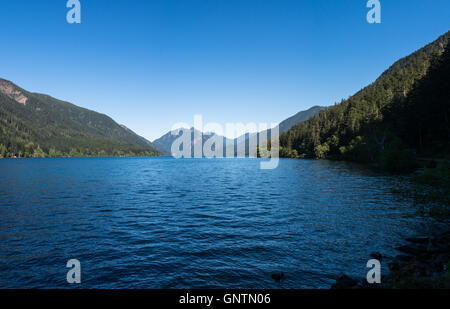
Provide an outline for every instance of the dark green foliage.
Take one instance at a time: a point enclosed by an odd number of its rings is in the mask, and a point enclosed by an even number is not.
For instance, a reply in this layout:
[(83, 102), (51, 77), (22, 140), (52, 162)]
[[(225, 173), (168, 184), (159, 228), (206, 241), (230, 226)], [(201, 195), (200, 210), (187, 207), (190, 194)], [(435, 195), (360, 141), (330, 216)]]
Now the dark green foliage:
[(397, 172), (410, 169), (414, 164), (414, 152), (419, 154), (444, 155), (449, 154), (450, 128), (449, 124), (450, 112), (450, 69), (449, 48), (445, 48), (450, 38), (450, 31), (437, 40), (409, 56), (398, 61), (387, 70), (373, 83), (341, 103), (322, 111), (314, 117), (293, 127), (287, 132), (280, 135), (281, 155), (288, 157), (307, 157), (350, 160), (364, 162), (379, 162), (388, 169)]
[[(399, 104), (392, 109), (391, 117), (387, 119), (393, 124), (393, 128), (399, 135), (406, 142), (422, 153), (432, 155), (435, 153), (450, 153), (450, 125), (449, 121), (450, 115), (450, 45), (448, 44), (442, 56), (434, 58), (427, 74), (421, 79), (416, 82), (415, 86), (409, 94), (403, 104)], [(395, 121), (392, 116), (399, 113), (400, 121)]]
[(0, 157), (43, 157), (49, 156), (53, 157), (64, 156), (148, 156), (157, 155), (156, 151), (142, 138), (130, 132), (119, 125), (107, 116), (58, 100), (46, 95), (30, 93), (5, 80), (0, 79)]
[(419, 208), (419, 212), (424, 215), (428, 215), (436, 219), (442, 220), (446, 220), (450, 219), (450, 161), (442, 161), (437, 168), (429, 169), (425, 169), (424, 173), (415, 176), (414, 178), (415, 186), (413, 190), (407, 192), (407, 194), (413, 198), (414, 202)]
[(379, 158), (381, 166), (383, 169), (392, 173), (405, 173), (413, 171), (417, 166), (416, 156), (414, 151), (408, 148), (403, 144), (401, 140), (396, 139), (385, 148), (380, 154), (380, 158)]

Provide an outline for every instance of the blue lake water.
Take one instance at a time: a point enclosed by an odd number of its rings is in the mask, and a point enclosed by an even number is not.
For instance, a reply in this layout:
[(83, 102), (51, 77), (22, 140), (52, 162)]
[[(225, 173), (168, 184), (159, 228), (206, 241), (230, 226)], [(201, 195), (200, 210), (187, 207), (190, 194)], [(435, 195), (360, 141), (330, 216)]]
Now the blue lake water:
[[(86, 158), (62, 158), (58, 159), (0, 159), (0, 288), (295, 288), (328, 288), (341, 272), (365, 277), (369, 254), (375, 250), (394, 256), (393, 246), (401, 245), (404, 237), (417, 235), (424, 228), (420, 218), (407, 216), (415, 211), (408, 202), (391, 193), (392, 189), (407, 184), (404, 178), (383, 175), (357, 165), (339, 162), (282, 159), (276, 170), (259, 170), (260, 159)], [(66, 264), (69, 259), (78, 259), (81, 263), (81, 284), (76, 286), (66, 282)], [(277, 283), (270, 277), (273, 272), (284, 272), (285, 280)]]

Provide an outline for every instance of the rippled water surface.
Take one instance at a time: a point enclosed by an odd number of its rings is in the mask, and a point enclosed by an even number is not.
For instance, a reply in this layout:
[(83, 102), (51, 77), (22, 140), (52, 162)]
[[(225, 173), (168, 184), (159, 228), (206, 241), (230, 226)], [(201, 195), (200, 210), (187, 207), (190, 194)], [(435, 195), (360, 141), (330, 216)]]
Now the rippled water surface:
[[(66, 281), (67, 261), (74, 258), (81, 262), (82, 288), (328, 288), (340, 273), (365, 276), (367, 259), (372, 251), (394, 254), (393, 247), (402, 243), (402, 238), (420, 233), (423, 223), (407, 215), (413, 212), (410, 204), (391, 193), (392, 189), (404, 183), (404, 179), (379, 174), (355, 165), (337, 162), (298, 160), (282, 160), (276, 170), (259, 170), (260, 159), (97, 158), (35, 159), (0, 160), (0, 288), (73, 288)], [(285, 280), (279, 284), (270, 278), (273, 272), (285, 272)]]

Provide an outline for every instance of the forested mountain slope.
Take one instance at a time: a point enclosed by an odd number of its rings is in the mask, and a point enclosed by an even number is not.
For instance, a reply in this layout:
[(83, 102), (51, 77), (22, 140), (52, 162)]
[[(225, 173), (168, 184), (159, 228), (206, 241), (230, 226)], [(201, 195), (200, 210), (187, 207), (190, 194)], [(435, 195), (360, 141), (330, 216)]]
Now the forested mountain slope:
[(295, 126), (280, 136), (281, 155), (287, 157), (306, 157), (340, 159), (368, 162), (378, 162), (389, 165), (401, 164), (410, 165), (415, 155), (425, 155), (444, 156), (449, 154), (449, 143), (450, 139), (448, 122), (450, 101), (449, 90), (449, 50), (448, 46), (450, 31), (429, 45), (398, 61), (387, 70), (373, 83), (341, 103), (322, 111), (311, 119)]
[(47, 95), (31, 93), (6, 80), (0, 78), (0, 157), (32, 157), (55, 156), (107, 156), (156, 155), (157, 151), (142, 138), (119, 125), (108, 116), (79, 107), (70, 103), (58, 100)]

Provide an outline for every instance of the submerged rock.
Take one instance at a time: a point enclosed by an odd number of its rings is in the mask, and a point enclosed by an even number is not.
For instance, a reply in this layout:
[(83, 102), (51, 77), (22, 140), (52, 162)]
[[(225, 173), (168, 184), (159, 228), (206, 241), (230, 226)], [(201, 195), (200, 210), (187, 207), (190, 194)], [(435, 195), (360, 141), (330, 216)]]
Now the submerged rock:
[(410, 255), (397, 255), (394, 260), (395, 261), (405, 263), (410, 262), (414, 257)]
[(271, 278), (277, 282), (279, 282), (284, 279), (284, 273), (282, 272), (280, 273), (275, 273), (271, 275)]
[(333, 284), (331, 288), (334, 289), (351, 289), (358, 288), (359, 286), (359, 281), (344, 274), (343, 274), (335, 281), (337, 282)]
[[(350, 277), (342, 274), (331, 287), (333, 289), (354, 289), (361, 288), (365, 289), (380, 288), (439, 288), (450, 289), (450, 232), (446, 232), (433, 237), (411, 238), (406, 239), (408, 244), (403, 246), (397, 247), (396, 250), (402, 253), (393, 258), (386, 257), (384, 258), (392, 261), (387, 263), (390, 273), (382, 276), (381, 284), (368, 284), (364, 277), (359, 281)], [(370, 256), (381, 261), (382, 254), (374, 251)]]
[(419, 238), (406, 238), (405, 240), (408, 242), (418, 244), (426, 244), (431, 240), (427, 237), (423, 237)]
[(403, 246), (402, 246), (395, 248), (396, 250), (407, 254), (414, 255), (419, 255), (427, 252), (427, 250), (426, 246), (420, 245), (405, 245)]
[(382, 260), (382, 254), (378, 252), (374, 252), (370, 254), (370, 258), (371, 257), (381, 262)]

